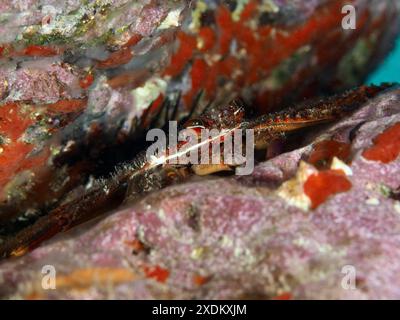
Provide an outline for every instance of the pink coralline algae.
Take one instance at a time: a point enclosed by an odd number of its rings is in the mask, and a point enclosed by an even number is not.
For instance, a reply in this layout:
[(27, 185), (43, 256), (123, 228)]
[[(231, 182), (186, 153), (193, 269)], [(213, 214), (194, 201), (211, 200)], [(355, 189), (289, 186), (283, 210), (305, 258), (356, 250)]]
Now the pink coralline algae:
[[(164, 126), (168, 120), (184, 120), (240, 97), (260, 115), (285, 108), (305, 99), (351, 88), (360, 84), (385, 56), (398, 33), (400, 5), (398, 0), (314, 0), (310, 1), (238, 0), (165, 0), (99, 0), (95, 1), (1, 0), (0, 6), (0, 246), (74, 197), (91, 188), (93, 182), (112, 176), (119, 164), (132, 159), (144, 146), (144, 135), (147, 129)], [(152, 193), (107, 217), (78, 227), (49, 241), (43, 246), (20, 258), (2, 261), (0, 265), (0, 297), (33, 299), (52, 298), (119, 298), (142, 299), (201, 298), (205, 299), (242, 298), (294, 299), (307, 298), (400, 298), (400, 250), (399, 155), (400, 91), (393, 88), (361, 106), (355, 114), (333, 125), (312, 130), (287, 152), (258, 164), (252, 175), (243, 177), (216, 177), (199, 178)], [(57, 290), (46, 291), (41, 288), (41, 267), (52, 264), (57, 270)], [(350, 4), (357, 8), (357, 29), (342, 30), (343, 6)], [(351, 265), (357, 269), (356, 290), (346, 290), (342, 285), (342, 268)]]
[[(103, 176), (118, 162), (129, 159), (142, 146), (143, 132), (150, 127), (161, 126), (169, 117), (180, 118), (200, 112), (211, 103), (218, 106), (239, 95), (262, 113), (326, 91), (334, 91), (360, 84), (388, 50), (398, 30), (398, 3), (391, 1), (361, 0), (345, 1), (218, 1), (128, 1), (124, 0), (76, 1), (6, 1), (1, 2), (0, 49), (0, 162), (4, 169), (0, 173), (0, 221), (30, 220), (61, 201), (72, 188), (87, 183), (91, 176)], [(357, 29), (342, 31), (342, 6), (351, 3), (358, 7)], [(13, 127), (18, 120), (22, 124)]]

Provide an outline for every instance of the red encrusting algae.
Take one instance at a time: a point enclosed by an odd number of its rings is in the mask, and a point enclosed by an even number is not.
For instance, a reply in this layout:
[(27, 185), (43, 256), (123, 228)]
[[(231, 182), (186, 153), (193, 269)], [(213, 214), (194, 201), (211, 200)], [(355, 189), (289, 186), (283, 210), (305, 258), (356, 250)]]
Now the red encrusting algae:
[[(276, 67), (296, 53), (300, 48), (315, 42), (320, 43), (324, 50), (318, 50), (318, 45), (314, 46), (318, 55), (319, 64), (328, 65), (344, 52), (348, 51), (348, 43), (342, 39), (342, 33), (334, 32), (340, 24), (344, 16), (340, 13), (344, 1), (336, 1), (321, 8), (309, 20), (294, 28), (265, 25), (250, 26), (252, 20), (257, 15), (258, 1), (250, 1), (243, 10), (238, 21), (234, 21), (232, 14), (226, 5), (222, 4), (215, 10), (215, 27), (201, 26), (196, 33), (190, 34), (180, 31), (178, 33), (179, 47), (172, 57), (169, 65), (164, 72), (164, 75), (175, 77), (180, 75), (187, 64), (192, 64), (189, 73), (192, 84), (191, 88), (184, 94), (185, 104), (188, 108), (203, 89), (207, 99), (215, 99), (215, 94), (220, 78), (234, 79), (239, 88), (245, 86), (253, 85), (263, 79), (267, 79)], [(273, 107), (274, 95), (284, 95), (291, 85), (290, 81), (282, 84), (282, 88), (274, 91), (260, 92), (257, 100), (260, 109), (268, 109)], [(325, 36), (333, 37), (340, 47), (340, 52), (336, 51), (334, 55), (325, 55), (324, 39)], [(368, 14), (363, 11), (358, 22), (358, 30), (364, 30), (364, 26), (368, 23)], [(236, 52), (246, 52), (246, 60), (242, 61), (240, 57), (230, 52), (233, 41), (237, 43)], [(357, 40), (358, 31), (351, 35)], [(205, 51), (210, 54), (204, 56)]]
[(342, 170), (326, 170), (311, 175), (307, 180), (304, 185), (304, 190), (305, 194), (309, 197), (312, 203), (311, 208), (315, 209), (327, 200), (331, 196), (335, 194), (345, 192), (351, 189), (352, 185), (350, 181), (346, 177)]
[(318, 168), (321, 169), (329, 167), (334, 157), (336, 157), (341, 160), (345, 162), (349, 161), (350, 153), (350, 148), (351, 148), (350, 144), (333, 140), (326, 140), (318, 142), (314, 146), (314, 148), (307, 161), (312, 164)]
[(177, 35), (179, 42), (179, 48), (177, 52), (172, 56), (171, 61), (169, 65), (165, 71), (165, 74), (171, 76), (176, 76), (181, 73), (181, 72), (187, 63), (193, 55), (194, 51), (197, 46), (197, 41), (195, 37), (187, 34), (185, 32), (179, 31)]
[(231, 42), (234, 37), (235, 25), (232, 19), (231, 13), (225, 5), (221, 5), (218, 10), (216, 14), (216, 21), (220, 31), (219, 44), (219, 50), (220, 54), (225, 55), (227, 54), (230, 48)]
[(120, 49), (116, 51), (111, 53), (108, 58), (102, 61), (97, 61), (97, 68), (102, 69), (114, 68), (127, 63), (134, 57), (133, 52), (131, 48), (141, 41), (143, 37), (139, 34), (134, 33), (131, 37)]
[(363, 157), (368, 160), (374, 161), (378, 161), (386, 164), (396, 160), (400, 153), (400, 123), (396, 123), (396, 124), (389, 128), (379, 135), (374, 139), (374, 145), (368, 149), (363, 152)]
[(82, 89), (86, 89), (90, 87), (93, 84), (94, 78), (93, 74), (90, 71), (84, 78), (80, 80), (79, 84)]
[(160, 267), (159, 265), (152, 267), (144, 267), (144, 271), (146, 275), (147, 278), (152, 278), (161, 283), (165, 283), (169, 276), (169, 274), (170, 274), (168, 270)]
[(193, 278), (193, 282), (198, 286), (202, 286), (206, 284), (209, 280), (209, 277), (205, 277), (200, 275), (195, 275)]
[(136, 239), (129, 241), (127, 240), (123, 243), (131, 248), (132, 248), (133, 252), (136, 254), (145, 250), (145, 246), (144, 245), (140, 240)]
[(23, 55), (29, 56), (42, 57), (46, 57), (55, 56), (59, 54), (60, 53), (56, 50), (50, 47), (45, 46), (31, 45), (32, 46), (28, 46), (23, 52)]
[(54, 111), (67, 113), (76, 112), (82, 111), (85, 107), (87, 103), (87, 99), (72, 99), (70, 100), (61, 100), (55, 103), (47, 105), (47, 109), (50, 111)]
[(97, 62), (97, 67), (100, 69), (114, 68), (127, 63), (132, 59), (133, 55), (132, 50), (129, 48), (122, 48), (121, 50), (111, 53), (109, 57), (105, 60)]
[(202, 27), (199, 32), (199, 36), (201, 40), (199, 48), (200, 51), (205, 52), (211, 50), (214, 46), (216, 42), (216, 37), (215, 32), (212, 28), (208, 27)]
[(164, 95), (160, 94), (144, 112), (141, 117), (141, 122), (143, 125), (145, 127), (149, 125), (151, 120), (152, 119), (154, 114), (158, 114), (157, 113), (160, 109), (163, 103), (165, 98)]
[[(49, 145), (42, 150), (33, 155), (29, 154), (34, 150), (35, 144), (24, 141), (23, 137), (27, 134), (27, 130), (38, 122), (34, 115), (35, 111), (45, 107), (45, 113), (39, 117), (67, 114), (79, 114), (85, 107), (87, 103), (87, 99), (72, 99), (70, 100), (61, 100), (52, 104), (44, 105), (32, 105), (24, 103), (8, 103), (0, 106), (0, 135), (2, 139), (0, 146), (0, 198), (4, 197), (4, 189), (13, 179), (17, 175), (27, 170), (32, 170), (40, 167), (44, 165), (48, 159), (50, 154)], [(49, 125), (45, 128), (50, 135), (59, 130), (61, 126), (66, 125), (69, 121), (65, 122), (62, 121), (63, 125), (54, 126)]]
[(290, 292), (287, 292), (283, 293), (273, 298), (273, 300), (292, 300), (293, 298), (292, 294)]
[(43, 163), (46, 158), (46, 152), (42, 152), (38, 155), (28, 157), (29, 153), (33, 150), (33, 145), (21, 141), (21, 138), (29, 126), (33, 124), (33, 120), (29, 117), (29, 113), (26, 114), (21, 112), (19, 103), (9, 103), (4, 105), (0, 109), (0, 133), (2, 138), (0, 158), (0, 197), (2, 197), (3, 190), (7, 183), (17, 174), (23, 171)]

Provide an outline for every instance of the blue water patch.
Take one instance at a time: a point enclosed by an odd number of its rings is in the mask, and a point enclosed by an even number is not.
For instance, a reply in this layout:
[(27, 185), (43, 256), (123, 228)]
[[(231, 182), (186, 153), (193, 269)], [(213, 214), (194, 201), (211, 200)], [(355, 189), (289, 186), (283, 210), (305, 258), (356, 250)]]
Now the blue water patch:
[(400, 82), (400, 38), (398, 38), (396, 42), (396, 47), (392, 52), (377, 70), (371, 75), (367, 81), (368, 85), (372, 83), (377, 84), (384, 82)]

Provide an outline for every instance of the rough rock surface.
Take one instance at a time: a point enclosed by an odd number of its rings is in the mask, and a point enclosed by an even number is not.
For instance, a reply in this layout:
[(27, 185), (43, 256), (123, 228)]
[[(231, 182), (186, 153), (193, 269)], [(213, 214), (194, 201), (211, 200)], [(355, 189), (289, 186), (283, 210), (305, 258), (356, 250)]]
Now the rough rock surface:
[[(119, 211), (89, 226), (82, 226), (54, 239), (24, 257), (0, 263), (0, 296), (4, 298), (127, 298), (132, 299), (175, 298), (230, 298), (329, 299), (400, 298), (400, 204), (399, 197), (400, 175), (400, 89), (393, 89), (366, 104), (348, 119), (309, 134), (299, 148), (258, 164), (252, 176), (240, 177), (218, 177), (196, 180), (151, 194), (130, 207)], [(42, 268), (46, 265), (54, 266), (57, 272), (57, 290), (42, 290)], [(355, 289), (349, 289), (348, 271), (355, 269)]]
[[(207, 0), (203, 1), (103, 0), (92, 1), (16, 0), (2, 0), (0, 7), (0, 166), (0, 241), (11, 236), (20, 228), (19, 222), (35, 219), (61, 200), (64, 195), (75, 186), (85, 184), (91, 174), (106, 174), (102, 159), (108, 164), (117, 152), (109, 151), (129, 141), (137, 143), (139, 132), (161, 114), (166, 101), (178, 106), (178, 116), (188, 115), (194, 105), (198, 112), (211, 102), (226, 102), (235, 96), (242, 96), (264, 111), (326, 90), (331, 91), (360, 84), (388, 50), (398, 30), (399, 1), (383, 0), (243, 1)], [(342, 6), (350, 3), (357, 7), (358, 17), (356, 30), (342, 30)], [(163, 112), (159, 118), (167, 118)]]

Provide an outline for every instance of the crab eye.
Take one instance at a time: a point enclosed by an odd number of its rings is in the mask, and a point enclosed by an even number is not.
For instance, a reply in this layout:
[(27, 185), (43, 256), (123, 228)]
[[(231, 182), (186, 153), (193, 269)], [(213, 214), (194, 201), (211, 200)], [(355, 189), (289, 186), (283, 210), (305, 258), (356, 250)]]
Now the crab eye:
[(184, 126), (186, 128), (205, 128), (205, 124), (203, 120), (199, 119), (194, 119), (187, 121)]

